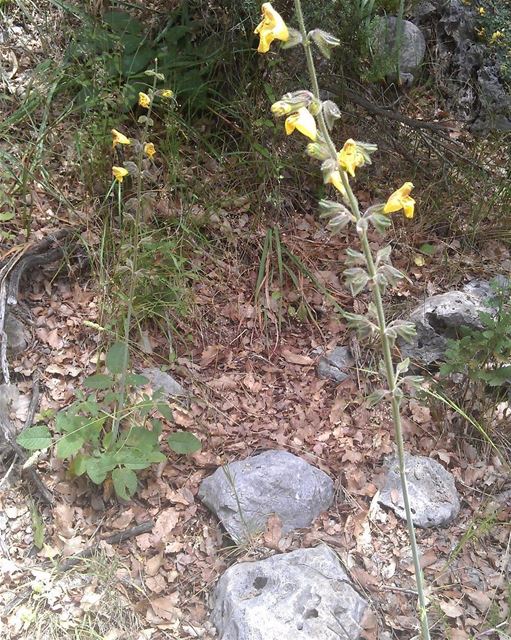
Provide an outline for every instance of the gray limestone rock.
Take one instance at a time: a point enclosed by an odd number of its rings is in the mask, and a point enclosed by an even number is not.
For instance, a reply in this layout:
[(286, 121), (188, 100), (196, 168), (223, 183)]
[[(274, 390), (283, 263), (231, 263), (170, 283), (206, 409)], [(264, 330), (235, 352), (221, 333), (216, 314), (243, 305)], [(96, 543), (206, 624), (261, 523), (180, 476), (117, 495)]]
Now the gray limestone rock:
[(441, 361), (444, 357), (449, 339), (457, 339), (460, 327), (465, 326), (475, 329), (481, 329), (480, 312), (489, 311), (482, 298), (473, 294), (462, 291), (453, 291), (427, 298), (424, 302), (412, 312), (409, 319), (416, 325), (416, 334), (411, 341), (399, 341), (399, 346), (403, 355), (418, 363), (426, 366)]
[(357, 640), (362, 630), (360, 623), (367, 603), (355, 590), (334, 552), (329, 548), (323, 545), (315, 548), (301, 549), (258, 561), (235, 564), (221, 576), (214, 593), (212, 618), (220, 640), (296, 640), (300, 638), (308, 640)]
[(337, 347), (319, 359), (317, 369), (317, 373), (319, 377), (324, 378), (331, 379), (339, 383), (343, 381), (349, 377), (349, 370), (354, 364), (354, 360), (348, 347)]
[(168, 397), (173, 397), (186, 396), (187, 394), (186, 390), (169, 374), (157, 368), (144, 368), (141, 372), (149, 381), (154, 390), (162, 389), (164, 394)]
[[(492, 304), (492, 300), (496, 295), (489, 281), (481, 280), (475, 280), (464, 285), (461, 291), (453, 291), (429, 297), (411, 313), (409, 320), (416, 325), (416, 336), (410, 341), (398, 340), (402, 354), (417, 363), (427, 366), (443, 360), (449, 339), (455, 339), (459, 337), (459, 331), (462, 326), (477, 330), (482, 328), (480, 317), (481, 312), (496, 313), (496, 305)], [(510, 281), (504, 276), (498, 275), (494, 280), (503, 291), (510, 286)]]
[(377, 20), (372, 38), (378, 56), (382, 58), (395, 57), (397, 62), (396, 46), (399, 46), (399, 81), (409, 87), (412, 83), (424, 59), (426, 48), (426, 41), (420, 29), (410, 21), (402, 20), (400, 44), (397, 43), (399, 22), (397, 17), (385, 16)]
[(312, 466), (300, 458), (286, 451), (270, 450), (255, 456), (220, 467), (213, 474), (202, 481), (198, 494), (202, 502), (215, 513), (233, 540), (238, 543), (248, 541), (254, 535), (264, 530), (269, 516), (275, 513), (281, 519), (283, 532), (287, 533), (295, 529), (309, 526), (320, 513), (328, 509), (332, 502), (334, 494), (333, 481), (322, 471)]
[[(425, 528), (447, 524), (457, 516), (460, 508), (460, 502), (452, 474), (436, 461), (431, 458), (422, 456), (414, 456), (405, 453), (405, 469), (408, 485), (413, 521), (416, 526)], [(397, 457), (393, 457), (387, 462), (388, 470), (384, 486), (377, 501), (390, 508), (402, 519), (406, 519), (404, 508)]]

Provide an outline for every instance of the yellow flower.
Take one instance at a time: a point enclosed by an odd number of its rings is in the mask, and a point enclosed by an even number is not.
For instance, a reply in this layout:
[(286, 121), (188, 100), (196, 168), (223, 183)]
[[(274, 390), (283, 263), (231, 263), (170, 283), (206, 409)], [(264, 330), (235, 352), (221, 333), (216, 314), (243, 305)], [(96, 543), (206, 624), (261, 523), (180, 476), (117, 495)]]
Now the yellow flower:
[(312, 140), (316, 140), (317, 134), (317, 128), (314, 116), (309, 112), (307, 108), (303, 107), (296, 112), (290, 115), (286, 118), (285, 127), (286, 134), (289, 135), (296, 129)]
[(169, 89), (165, 89), (161, 91), (161, 97), (169, 99), (173, 97), (174, 96), (174, 92), (171, 90)]
[(129, 172), (123, 167), (113, 166), (112, 169), (112, 173), (114, 176), (115, 180), (121, 183), (126, 176), (127, 176)]
[(152, 158), (156, 153), (155, 145), (154, 144), (150, 142), (151, 143), (146, 143), (144, 146), (144, 153), (150, 158)]
[(500, 40), (504, 37), (504, 33), (501, 31), (497, 31), (493, 33), (490, 39), (490, 44), (494, 44), (496, 42)]
[(268, 2), (262, 4), (262, 20), (255, 30), (254, 33), (259, 35), (260, 39), (258, 50), (259, 53), (265, 53), (269, 51), (271, 43), (276, 39), (286, 42), (289, 38), (289, 31), (282, 17), (275, 11), (270, 3)]
[(486, 11), (484, 7), (480, 6), (479, 8), (478, 6), (478, 12), (480, 16), (484, 16), (486, 13)]
[(342, 169), (347, 172), (353, 177), (355, 177), (355, 169), (364, 165), (365, 161), (363, 154), (359, 150), (356, 143), (353, 139), (348, 139), (345, 143), (342, 149), (338, 154), (339, 163)]
[(407, 218), (413, 218), (414, 212), (415, 200), (409, 195), (414, 186), (411, 182), (406, 182), (390, 196), (382, 211), (387, 214), (396, 212), (402, 210), (403, 208), (404, 214)]
[(140, 92), (139, 93), (139, 97), (138, 104), (142, 107), (148, 109), (151, 103), (151, 99), (150, 98), (146, 93)]
[(117, 144), (126, 145), (130, 145), (131, 143), (130, 139), (126, 137), (126, 136), (115, 129), (111, 130), (113, 140), (113, 144), (112, 145), (114, 149)]

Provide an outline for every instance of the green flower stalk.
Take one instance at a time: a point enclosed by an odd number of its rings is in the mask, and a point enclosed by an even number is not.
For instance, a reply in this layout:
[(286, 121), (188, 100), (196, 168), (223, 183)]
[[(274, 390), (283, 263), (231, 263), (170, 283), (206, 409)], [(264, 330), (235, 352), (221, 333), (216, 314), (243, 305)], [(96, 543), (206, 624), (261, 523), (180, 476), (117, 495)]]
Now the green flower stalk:
[[(348, 140), (338, 152), (329, 133), (340, 113), (334, 102), (321, 100), (312, 49), (316, 45), (323, 56), (329, 57), (332, 48), (341, 44), (334, 36), (317, 29), (307, 33), (300, 0), (294, 0), (295, 10), (301, 36), (297, 40), (304, 48), (312, 92), (302, 91), (288, 94), (271, 108), (275, 116), (287, 116), (285, 125), (286, 133), (290, 134), (296, 129), (314, 141), (307, 145), (307, 154), (321, 161), (324, 184), (331, 184), (341, 195), (344, 204), (327, 200), (320, 201), (321, 216), (329, 218), (328, 227), (335, 232), (354, 222), (360, 240), (362, 253), (349, 248), (345, 276), (354, 297), (370, 284), (373, 299), (366, 316), (345, 312), (349, 326), (355, 328), (362, 337), (379, 335), (383, 357), (383, 367), (388, 387), (374, 392), (368, 400), (374, 404), (383, 399), (390, 400), (394, 427), (405, 513), (417, 584), (419, 619), (422, 640), (430, 640), (425, 586), (412, 516), (404, 462), (404, 445), (400, 406), (403, 395), (402, 383), (418, 384), (420, 379), (414, 376), (404, 376), (409, 366), (408, 358), (394, 366), (392, 348), (396, 338), (410, 339), (415, 329), (410, 323), (399, 321), (387, 323), (382, 299), (385, 288), (405, 276), (390, 263), (390, 247), (385, 247), (373, 255), (367, 234), (370, 223), (381, 233), (390, 225), (388, 215), (401, 210), (407, 218), (413, 218), (415, 202), (410, 193), (414, 184), (406, 182), (390, 196), (384, 205), (375, 205), (362, 213), (349, 181), (362, 166), (372, 163), (370, 156), (376, 149), (375, 145)], [(263, 7), (263, 17), (270, 15), (280, 34), (284, 33), (285, 22), (268, 2)], [(263, 41), (265, 33), (260, 26), (256, 32), (261, 36), (260, 53), (266, 53), (274, 39), (286, 40), (267, 27), (269, 36)]]

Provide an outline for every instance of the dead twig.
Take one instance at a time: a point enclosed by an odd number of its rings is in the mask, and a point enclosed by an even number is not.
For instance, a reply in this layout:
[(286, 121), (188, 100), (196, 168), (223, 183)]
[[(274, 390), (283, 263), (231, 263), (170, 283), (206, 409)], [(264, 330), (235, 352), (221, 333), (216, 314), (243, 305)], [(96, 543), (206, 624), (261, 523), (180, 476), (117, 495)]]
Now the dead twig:
[[(117, 544), (125, 540), (150, 532), (154, 526), (154, 521), (148, 521), (141, 524), (101, 539), (109, 544)], [(97, 544), (86, 548), (64, 561), (59, 567), (59, 571), (64, 572), (77, 565), (81, 560), (89, 558), (93, 556), (97, 549)]]

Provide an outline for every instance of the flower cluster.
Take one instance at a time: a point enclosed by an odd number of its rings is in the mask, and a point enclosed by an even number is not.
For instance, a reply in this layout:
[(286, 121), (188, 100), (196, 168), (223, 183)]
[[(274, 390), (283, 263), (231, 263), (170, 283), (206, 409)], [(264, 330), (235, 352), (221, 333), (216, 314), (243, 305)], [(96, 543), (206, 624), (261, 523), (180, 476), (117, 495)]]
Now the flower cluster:
[[(132, 140), (124, 134), (116, 129), (111, 129), (113, 150), (118, 146), (133, 146), (135, 151), (142, 150), (143, 154), (151, 161), (156, 154), (156, 145), (152, 142), (145, 142), (142, 144), (136, 140)], [(169, 88), (156, 91), (148, 90), (148, 93), (143, 92), (139, 92), (138, 97), (138, 105), (143, 109), (147, 110), (148, 115), (143, 115), (139, 117), (139, 123), (151, 125), (152, 121), (149, 115), (153, 105), (154, 98), (157, 96), (163, 99), (170, 99), (174, 97), (174, 92)], [(112, 174), (116, 183), (122, 183), (125, 177), (130, 174), (130, 169), (135, 170), (136, 166), (133, 162), (128, 162), (123, 166), (112, 165)], [(155, 75), (159, 79), (164, 79), (163, 75), (152, 71), (147, 71), (146, 75)]]
[[(272, 105), (271, 110), (276, 117), (286, 116), (284, 126), (287, 136), (297, 131), (313, 141), (307, 145), (307, 153), (312, 157), (322, 161), (323, 183), (332, 185), (345, 199), (347, 195), (345, 184), (348, 175), (353, 178), (357, 169), (371, 163), (370, 154), (376, 150), (376, 146), (348, 139), (340, 150), (334, 156), (327, 142), (318, 130), (317, 118), (322, 118), (330, 131), (336, 119), (340, 118), (340, 111), (337, 105), (331, 101), (318, 101), (310, 91), (301, 90), (288, 93)], [(270, 3), (263, 3), (262, 8), (262, 20), (254, 32), (260, 36), (258, 51), (264, 53), (269, 51), (271, 43), (275, 40), (288, 41), (290, 31), (282, 18)], [(402, 210), (407, 218), (413, 218), (415, 201), (410, 195), (413, 186), (412, 182), (407, 182), (390, 196), (383, 208), (383, 213), (390, 214)], [(309, 40), (317, 45), (322, 54), (329, 58), (331, 48), (339, 45), (340, 41), (329, 33), (316, 29), (308, 33)]]

